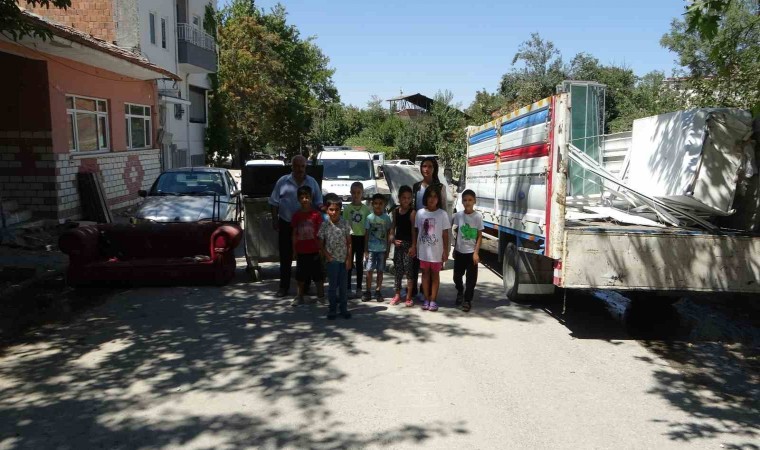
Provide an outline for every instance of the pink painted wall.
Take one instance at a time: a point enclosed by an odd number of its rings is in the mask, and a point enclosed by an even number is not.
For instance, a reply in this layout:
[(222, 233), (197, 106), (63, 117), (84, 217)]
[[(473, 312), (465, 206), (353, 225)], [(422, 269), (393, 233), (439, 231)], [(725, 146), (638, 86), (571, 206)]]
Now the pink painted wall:
[(104, 99), (108, 100), (111, 151), (126, 151), (126, 137), (124, 103), (132, 103), (151, 106), (152, 122), (152, 137), (155, 144), (158, 119), (157, 110), (157, 93), (156, 84), (154, 80), (141, 81), (68, 60), (63, 61), (53, 60), (48, 62), (48, 76), (50, 83), (50, 96), (53, 148), (55, 153), (68, 153), (68, 138), (65, 96), (71, 94)]
[(32, 51), (22, 46), (10, 43), (0, 42), (0, 51), (27, 58), (45, 61), (47, 65), (47, 79), (49, 84), (50, 112), (52, 129), (53, 149), (55, 153), (69, 153), (65, 97), (68, 94), (99, 98), (108, 100), (111, 143), (111, 151), (126, 151), (124, 103), (132, 103), (151, 106), (153, 147), (155, 148), (156, 132), (158, 120), (157, 93), (155, 80), (138, 80), (64, 58), (55, 57)]

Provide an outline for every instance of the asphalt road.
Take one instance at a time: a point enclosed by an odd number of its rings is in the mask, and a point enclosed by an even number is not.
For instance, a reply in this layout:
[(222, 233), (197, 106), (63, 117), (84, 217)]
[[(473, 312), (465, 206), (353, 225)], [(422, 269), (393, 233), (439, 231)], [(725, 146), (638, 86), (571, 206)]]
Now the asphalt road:
[[(758, 448), (758, 380), (750, 380), (728, 395), (721, 387), (730, 381), (722, 363), (705, 357), (696, 376), (685, 369), (666, 344), (633, 340), (601, 313), (567, 306), (569, 312), (563, 316), (560, 303), (549, 307), (504, 304), (498, 276), (482, 267), (473, 311), (466, 314), (452, 308), (451, 270), (442, 272), (442, 310), (433, 313), (380, 303), (353, 304), (353, 319), (330, 322), (324, 319), (325, 307), (315, 305), (291, 308), (288, 299), (276, 299), (270, 294), (278, 282), (248, 283), (242, 270), (234, 283), (225, 287), (181, 287), (125, 289), (112, 292), (106, 301), (67, 324), (44, 327), (0, 354), (0, 449), (173, 448), (541, 448)], [(276, 276), (276, 267), (269, 266), (264, 275)]]

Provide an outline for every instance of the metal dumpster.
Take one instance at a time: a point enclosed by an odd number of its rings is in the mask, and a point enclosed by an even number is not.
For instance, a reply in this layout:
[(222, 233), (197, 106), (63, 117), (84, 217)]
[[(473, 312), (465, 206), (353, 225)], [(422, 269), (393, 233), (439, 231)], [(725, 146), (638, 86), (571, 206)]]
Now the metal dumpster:
[(245, 197), (243, 201), (244, 217), (244, 232), (245, 254), (247, 265), (247, 269), (251, 276), (252, 282), (261, 280), (260, 263), (279, 261), (278, 238), (278, 233), (273, 227), (271, 208), (268, 202), (268, 197)]
[[(275, 166), (258, 165), (244, 167), (241, 172), (244, 218), (244, 245), (247, 268), (253, 282), (260, 281), (262, 277), (260, 263), (265, 262), (274, 262), (279, 261), (279, 235), (272, 225), (271, 207), (268, 202), (270, 194), (279, 178), (290, 173), (292, 168), (285, 166)], [(321, 187), (323, 169), (322, 166), (307, 166), (307, 175), (312, 176)]]

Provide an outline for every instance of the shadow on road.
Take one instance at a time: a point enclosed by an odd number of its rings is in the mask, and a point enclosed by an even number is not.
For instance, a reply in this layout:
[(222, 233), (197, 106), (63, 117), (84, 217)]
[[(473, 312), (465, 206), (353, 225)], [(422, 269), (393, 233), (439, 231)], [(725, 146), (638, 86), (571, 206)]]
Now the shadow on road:
[[(67, 324), (42, 329), (26, 337), (27, 341), (3, 350), (0, 371), (0, 448), (120, 448), (182, 446), (239, 448), (249, 446), (318, 448), (359, 447), (421, 442), (434, 437), (469, 433), (464, 422), (433, 421), (421, 426), (400, 424), (374, 434), (343, 433), (344, 426), (333, 419), (329, 403), (347, 374), (337, 368), (332, 357), (319, 350), (331, 347), (346, 358), (362, 354), (358, 339), (403, 343), (410, 340), (428, 342), (439, 336), (490, 338), (462, 322), (435, 323), (416, 313), (400, 318), (390, 314), (377, 314), (385, 305), (363, 305), (356, 309), (356, 320), (330, 322), (323, 318), (324, 307), (293, 308), (260, 293), (262, 287), (242, 281), (242, 272), (239, 281), (224, 288), (190, 287), (130, 289), (114, 293), (109, 301)], [(306, 421), (300, 428), (282, 424), (277, 416), (259, 414), (262, 404), (241, 404), (235, 396), (258, 392), (268, 408), (278, 410), (282, 404), (293, 404)], [(529, 320), (529, 315), (495, 311), (494, 318)], [(210, 404), (188, 404), (195, 394), (218, 399)]]

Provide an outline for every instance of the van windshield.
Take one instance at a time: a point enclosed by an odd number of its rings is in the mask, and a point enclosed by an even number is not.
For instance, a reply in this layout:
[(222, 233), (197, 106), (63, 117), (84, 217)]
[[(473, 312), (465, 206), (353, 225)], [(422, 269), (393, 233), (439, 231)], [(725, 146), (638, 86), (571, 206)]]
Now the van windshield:
[(326, 160), (322, 159), (317, 162), (324, 167), (323, 179), (328, 180), (340, 179), (353, 180), (369, 180), (373, 178), (372, 173), (372, 164), (370, 160)]

